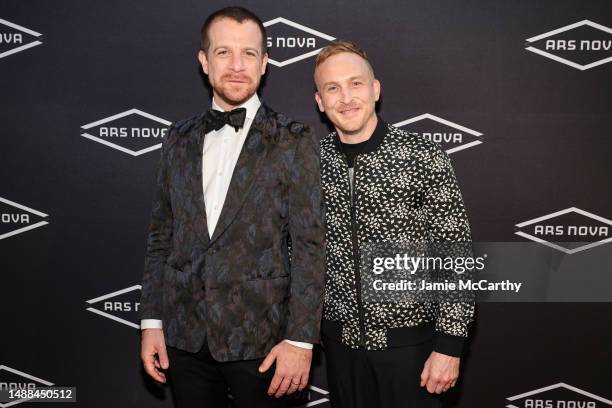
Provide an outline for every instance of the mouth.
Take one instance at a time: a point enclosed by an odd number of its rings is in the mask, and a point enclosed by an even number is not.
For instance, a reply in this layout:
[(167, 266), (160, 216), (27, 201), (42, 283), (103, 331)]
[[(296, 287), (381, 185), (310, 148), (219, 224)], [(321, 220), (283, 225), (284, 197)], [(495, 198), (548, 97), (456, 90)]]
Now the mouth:
[(342, 116), (346, 117), (351, 116), (353, 115), (359, 111), (359, 108), (357, 107), (351, 107), (353, 108), (343, 109), (339, 110), (339, 112)]
[(229, 83), (244, 84), (249, 82), (250, 81), (246, 78), (237, 78), (227, 77), (229, 78), (225, 78), (225, 81)]

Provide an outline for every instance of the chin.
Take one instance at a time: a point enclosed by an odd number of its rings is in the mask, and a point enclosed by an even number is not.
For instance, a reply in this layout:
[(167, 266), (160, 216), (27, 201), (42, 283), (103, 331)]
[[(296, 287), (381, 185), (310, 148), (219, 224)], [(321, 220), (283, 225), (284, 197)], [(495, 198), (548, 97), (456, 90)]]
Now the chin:
[(241, 104), (247, 100), (252, 94), (245, 90), (246, 91), (234, 92), (225, 92), (222, 94), (224, 99), (229, 102), (233, 105), (237, 105)]
[(345, 126), (339, 125), (335, 127), (339, 128), (342, 132), (342, 133), (350, 135), (350, 134), (354, 134), (355, 132), (359, 130), (359, 128), (358, 127), (350, 126)]
[(361, 129), (361, 122), (357, 121), (342, 121), (342, 120), (337, 122), (337, 126), (347, 133), (352, 133), (357, 131)]

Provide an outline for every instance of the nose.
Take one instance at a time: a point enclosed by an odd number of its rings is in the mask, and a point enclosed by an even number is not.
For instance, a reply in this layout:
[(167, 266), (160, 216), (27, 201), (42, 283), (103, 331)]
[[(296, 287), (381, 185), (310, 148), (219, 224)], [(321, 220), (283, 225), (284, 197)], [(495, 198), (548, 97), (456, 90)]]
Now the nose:
[(343, 87), (341, 90), (341, 95), (340, 93), (342, 103), (347, 104), (352, 100), (352, 94), (350, 88), (351, 87)]
[(238, 52), (232, 54), (231, 67), (232, 70), (237, 71), (242, 71), (244, 68), (244, 63), (242, 54)]

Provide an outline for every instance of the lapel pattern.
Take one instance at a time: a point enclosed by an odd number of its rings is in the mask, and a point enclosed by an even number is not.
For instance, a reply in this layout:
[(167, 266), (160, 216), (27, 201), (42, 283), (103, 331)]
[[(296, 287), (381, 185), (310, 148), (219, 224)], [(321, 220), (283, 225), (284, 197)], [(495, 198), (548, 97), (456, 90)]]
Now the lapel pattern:
[(267, 108), (262, 104), (258, 110), (252, 123), (234, 169), (230, 183), (218, 221), (212, 236), (210, 240), (209, 245), (213, 243), (229, 226), (236, 216), (243, 204), (253, 184), (254, 176), (258, 171), (265, 157), (265, 147), (264, 138), (266, 133), (267, 115)]
[(210, 237), (207, 225), (207, 219), (203, 188), (203, 169), (202, 165), (203, 155), (203, 145), (205, 137), (205, 127), (203, 123), (203, 114), (198, 120), (198, 125), (191, 130), (191, 135), (188, 146), (186, 146), (187, 164), (186, 174), (191, 176), (187, 184), (191, 187), (187, 190), (193, 192), (190, 198), (193, 202), (193, 205), (187, 207), (193, 209), (190, 222), (193, 226), (197, 236), (205, 248), (209, 245)]

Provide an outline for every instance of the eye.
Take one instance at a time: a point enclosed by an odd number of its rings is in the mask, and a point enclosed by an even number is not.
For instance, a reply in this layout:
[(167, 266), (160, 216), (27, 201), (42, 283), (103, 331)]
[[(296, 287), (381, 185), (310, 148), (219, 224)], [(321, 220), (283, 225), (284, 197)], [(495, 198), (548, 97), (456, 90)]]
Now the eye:
[(219, 49), (221, 50), (218, 50), (216, 54), (219, 56), (223, 56), (228, 54), (228, 51), (224, 49)]
[(252, 50), (248, 50), (247, 52), (246, 50), (246, 55), (250, 57), (257, 57), (257, 53), (256, 52)]
[(337, 90), (337, 86), (335, 85), (331, 85), (327, 87), (327, 91), (330, 92), (335, 92)]
[(358, 80), (354, 80), (356, 81), (353, 81), (353, 86), (358, 86), (362, 85), (362, 82)]

